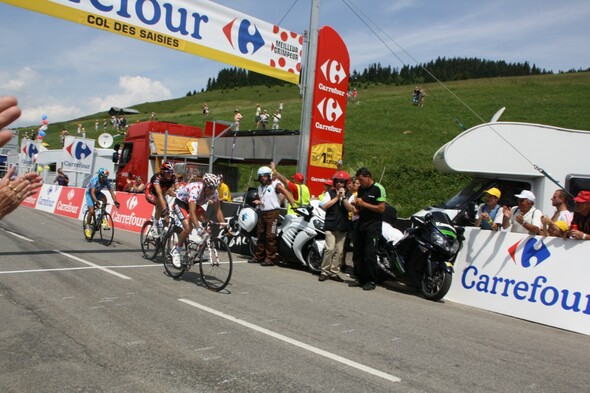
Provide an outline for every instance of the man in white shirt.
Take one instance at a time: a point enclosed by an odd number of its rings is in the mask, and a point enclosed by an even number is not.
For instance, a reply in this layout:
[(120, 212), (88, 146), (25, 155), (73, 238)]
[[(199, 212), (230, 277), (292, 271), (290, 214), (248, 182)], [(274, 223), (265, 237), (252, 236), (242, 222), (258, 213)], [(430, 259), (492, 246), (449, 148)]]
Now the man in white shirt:
[(524, 190), (519, 194), (514, 195), (518, 198), (518, 206), (514, 207), (511, 209), (506, 206), (503, 207), (504, 218), (503, 219), (503, 228), (506, 229), (510, 228), (510, 232), (527, 234), (535, 236), (539, 234), (542, 227), (541, 217), (543, 216), (542, 212), (533, 206), (536, 199), (534, 193), (528, 190)]

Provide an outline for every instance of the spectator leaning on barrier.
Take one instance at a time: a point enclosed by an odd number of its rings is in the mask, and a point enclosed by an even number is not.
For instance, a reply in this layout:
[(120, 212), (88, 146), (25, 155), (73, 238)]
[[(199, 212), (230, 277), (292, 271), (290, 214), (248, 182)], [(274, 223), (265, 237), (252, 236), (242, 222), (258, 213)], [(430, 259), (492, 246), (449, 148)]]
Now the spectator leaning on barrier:
[(590, 240), (590, 190), (584, 190), (579, 192), (577, 196), (573, 198), (575, 203), (574, 216), (571, 223), (570, 228), (567, 234), (570, 238), (581, 240)]
[(486, 230), (498, 231), (502, 227), (503, 219), (503, 212), (502, 207), (497, 203), (501, 197), (501, 191), (497, 188), (491, 188), (485, 191), (485, 202), (479, 206), (476, 218), (475, 227), (479, 227)]
[(533, 206), (536, 198), (533, 192), (526, 190), (524, 190), (519, 194), (514, 195), (518, 198), (518, 206), (514, 207), (511, 209), (506, 206), (503, 207), (504, 218), (503, 219), (503, 228), (506, 229), (510, 228), (510, 231), (514, 233), (520, 233), (532, 235), (538, 235), (542, 227), (541, 218), (544, 214), (538, 209)]

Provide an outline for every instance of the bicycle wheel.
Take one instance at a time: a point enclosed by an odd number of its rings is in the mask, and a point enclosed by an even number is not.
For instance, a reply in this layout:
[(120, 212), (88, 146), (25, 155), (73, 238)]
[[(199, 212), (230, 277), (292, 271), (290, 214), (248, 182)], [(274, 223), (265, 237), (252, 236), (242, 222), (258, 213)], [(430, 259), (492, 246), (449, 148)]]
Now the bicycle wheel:
[(174, 248), (178, 241), (179, 234), (174, 231), (169, 231), (163, 241), (163, 248), (161, 245), (162, 253), (162, 257), (165, 270), (169, 276), (176, 279), (180, 277), (185, 271), (184, 267), (179, 268), (174, 266), (170, 252)]
[(95, 230), (94, 221), (93, 224), (91, 227), (91, 233), (90, 237), (86, 236), (86, 225), (88, 217), (89, 212), (90, 211), (86, 210), (83, 217), (82, 223), (82, 227), (85, 240), (90, 241), (93, 239), (95, 232)]
[(157, 254), (159, 246), (159, 238), (152, 235), (152, 231), (153, 225), (154, 225), (152, 221), (146, 221), (142, 227), (140, 234), (140, 243), (143, 254), (146, 259), (153, 260)]
[(231, 252), (228, 245), (223, 239), (217, 238), (210, 238), (200, 255), (199, 262), (199, 266), (201, 277), (207, 288), (214, 291), (221, 291), (228, 285), (233, 271), (233, 264)]
[(97, 223), (100, 233), (101, 240), (104, 245), (107, 246), (111, 244), (113, 240), (114, 236), (114, 223), (112, 217), (109, 213), (105, 212), (102, 218), (101, 223)]

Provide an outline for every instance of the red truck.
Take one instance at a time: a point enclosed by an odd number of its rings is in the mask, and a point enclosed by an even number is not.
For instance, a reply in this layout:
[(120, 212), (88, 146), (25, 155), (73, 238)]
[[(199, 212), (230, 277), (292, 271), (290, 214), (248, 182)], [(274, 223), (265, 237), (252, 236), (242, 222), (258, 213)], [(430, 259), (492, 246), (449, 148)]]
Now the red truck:
[(122, 191), (130, 177), (141, 176), (147, 183), (155, 172), (158, 172), (163, 159), (179, 162), (192, 161), (202, 161), (208, 159), (208, 151), (205, 144), (196, 152), (197, 148), (191, 150), (193, 143), (199, 144), (198, 139), (205, 136), (201, 128), (193, 126), (161, 121), (149, 121), (130, 124), (124, 142), (120, 149), (119, 157), (114, 158), (117, 163), (116, 186), (118, 191)]

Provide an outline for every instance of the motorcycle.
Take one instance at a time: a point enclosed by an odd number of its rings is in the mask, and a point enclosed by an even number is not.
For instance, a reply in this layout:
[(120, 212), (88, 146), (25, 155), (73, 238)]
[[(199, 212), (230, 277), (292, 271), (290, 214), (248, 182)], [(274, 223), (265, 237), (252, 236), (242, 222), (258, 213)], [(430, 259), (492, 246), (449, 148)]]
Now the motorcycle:
[(444, 212), (431, 212), (422, 217), (412, 216), (412, 227), (408, 228), (402, 238), (396, 243), (381, 241), (378, 253), (377, 264), (381, 272), (387, 277), (417, 288), (425, 298), (434, 301), (442, 299), (447, 293), (451, 287), (454, 262), (464, 240), (464, 228), (453, 226), (449, 217)]
[[(277, 252), (280, 260), (290, 263), (300, 263), (306, 266), (314, 273), (320, 273), (325, 245), (324, 222), (319, 206), (308, 205), (294, 209), (297, 215), (286, 215), (280, 217), (277, 229)], [(250, 253), (254, 255), (257, 242), (256, 228), (258, 220), (258, 211), (250, 206), (243, 206), (237, 214), (237, 222), (241, 232), (250, 238)]]

